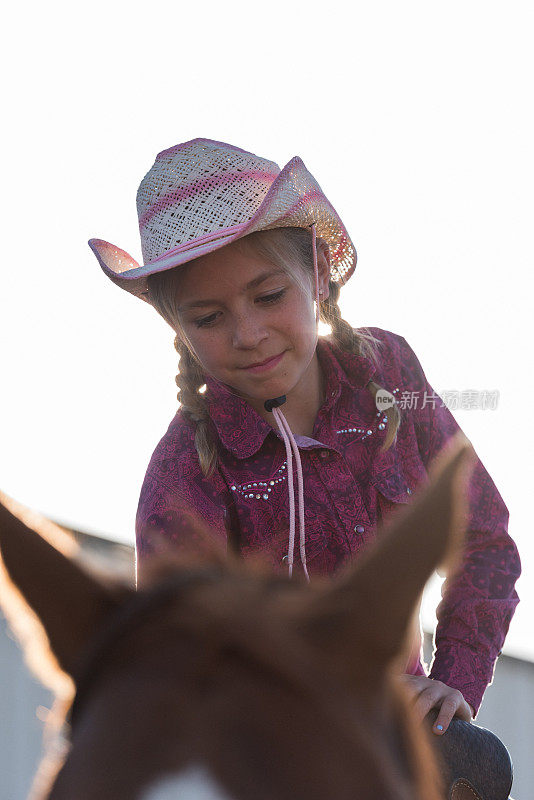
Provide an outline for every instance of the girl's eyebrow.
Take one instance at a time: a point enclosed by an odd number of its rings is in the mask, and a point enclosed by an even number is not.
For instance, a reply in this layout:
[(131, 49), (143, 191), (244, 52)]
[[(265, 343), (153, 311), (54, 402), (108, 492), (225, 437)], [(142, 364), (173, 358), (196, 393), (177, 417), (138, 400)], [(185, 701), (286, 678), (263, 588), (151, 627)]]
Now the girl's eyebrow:
[[(262, 273), (251, 281), (243, 288), (242, 292), (258, 287), (269, 278), (279, 275), (284, 275), (286, 274), (282, 268), (274, 271), (270, 271)], [(189, 302), (182, 305), (177, 310), (181, 312), (194, 308), (219, 304), (221, 300), (211, 299), (203, 299)]]

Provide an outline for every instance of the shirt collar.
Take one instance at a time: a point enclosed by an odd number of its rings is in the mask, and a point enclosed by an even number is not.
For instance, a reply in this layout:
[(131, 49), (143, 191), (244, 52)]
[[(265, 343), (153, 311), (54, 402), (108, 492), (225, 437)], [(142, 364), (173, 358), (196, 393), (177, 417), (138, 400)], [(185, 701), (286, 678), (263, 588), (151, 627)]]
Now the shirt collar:
[(235, 395), (230, 388), (208, 376), (206, 380), (206, 400), (208, 407), (208, 413), (223, 446), (238, 458), (243, 459), (249, 457), (259, 450), (269, 432), (273, 429), (243, 398)]
[[(243, 399), (237, 396), (225, 385), (210, 377), (206, 377), (206, 400), (210, 418), (224, 447), (239, 459), (248, 458), (258, 451), (270, 432), (278, 433)], [(339, 396), (343, 386), (351, 390), (365, 387), (377, 369), (368, 358), (345, 352), (328, 338), (319, 338), (317, 348), (319, 362), (324, 376), (326, 404), (331, 405)]]
[(318, 339), (317, 352), (325, 380), (325, 388), (333, 390), (338, 385), (343, 385), (351, 389), (364, 388), (376, 371), (376, 367), (369, 358), (344, 351), (329, 337)]

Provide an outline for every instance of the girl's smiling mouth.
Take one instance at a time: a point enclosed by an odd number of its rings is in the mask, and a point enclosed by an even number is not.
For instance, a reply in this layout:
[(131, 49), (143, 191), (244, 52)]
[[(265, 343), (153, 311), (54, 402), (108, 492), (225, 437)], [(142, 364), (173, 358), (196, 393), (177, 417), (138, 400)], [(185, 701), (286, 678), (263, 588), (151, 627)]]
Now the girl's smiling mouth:
[(249, 366), (240, 368), (252, 372), (262, 372), (270, 369), (277, 365), (281, 360), (285, 353), (283, 350), (281, 353), (268, 359), (264, 362), (253, 364)]

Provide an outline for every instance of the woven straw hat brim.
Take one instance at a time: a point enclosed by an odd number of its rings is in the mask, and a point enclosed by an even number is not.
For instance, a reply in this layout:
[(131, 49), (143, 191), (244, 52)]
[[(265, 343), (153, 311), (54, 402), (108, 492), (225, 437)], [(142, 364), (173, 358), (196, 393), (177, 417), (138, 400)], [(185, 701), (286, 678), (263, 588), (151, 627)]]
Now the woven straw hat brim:
[(102, 269), (114, 284), (149, 303), (147, 278), (153, 274), (186, 264), (197, 258), (217, 250), (253, 232), (283, 227), (308, 227), (315, 223), (317, 237), (322, 237), (330, 248), (331, 278), (336, 283), (344, 284), (354, 272), (357, 258), (356, 251), (338, 214), (325, 196), (317, 182), (306, 168), (301, 158), (297, 156), (290, 160), (274, 179), (263, 200), (252, 217), (244, 223), (220, 230), (215, 230), (199, 239), (188, 241), (170, 249), (141, 266), (129, 253), (115, 245), (101, 239), (93, 238), (88, 242)]

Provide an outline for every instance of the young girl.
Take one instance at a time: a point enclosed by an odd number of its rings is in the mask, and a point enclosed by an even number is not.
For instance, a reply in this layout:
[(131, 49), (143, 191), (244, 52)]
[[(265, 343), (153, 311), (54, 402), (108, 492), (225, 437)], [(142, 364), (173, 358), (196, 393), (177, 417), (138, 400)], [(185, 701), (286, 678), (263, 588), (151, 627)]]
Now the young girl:
[[(176, 333), (175, 346), (179, 354), (178, 397), (181, 406), (151, 458), (141, 492), (136, 525), (138, 578), (142, 582), (144, 561), (162, 541), (179, 543), (183, 512), (196, 514), (244, 555), (260, 551), (277, 568), (309, 576), (331, 573), (373, 540), (378, 523), (406, 503), (427, 474), (428, 466), (459, 428), (426, 379), (417, 358), (403, 337), (378, 328), (354, 329), (341, 317), (338, 302), (340, 288), (353, 274), (357, 253), (341, 220), (300, 158), (294, 157), (282, 170), (274, 163), (230, 145), (197, 138), (161, 152), (140, 185), (137, 198), (144, 267), (114, 245), (93, 238), (89, 243), (111, 281), (154, 306)], [(439, 709), (433, 732), (444, 733), (454, 715), (468, 721), (477, 713), (518, 600), (513, 587), (520, 571), (517, 549), (507, 533), (508, 511), (484, 466), (478, 461), (469, 486), (470, 512), (463, 568), (448, 584), (439, 608), (433, 665), (428, 677), (419, 658), (419, 641), (405, 672), (421, 718), (432, 708)], [(329, 337), (318, 337), (318, 317), (332, 328)], [(409, 399), (401, 413), (397, 401)]]

